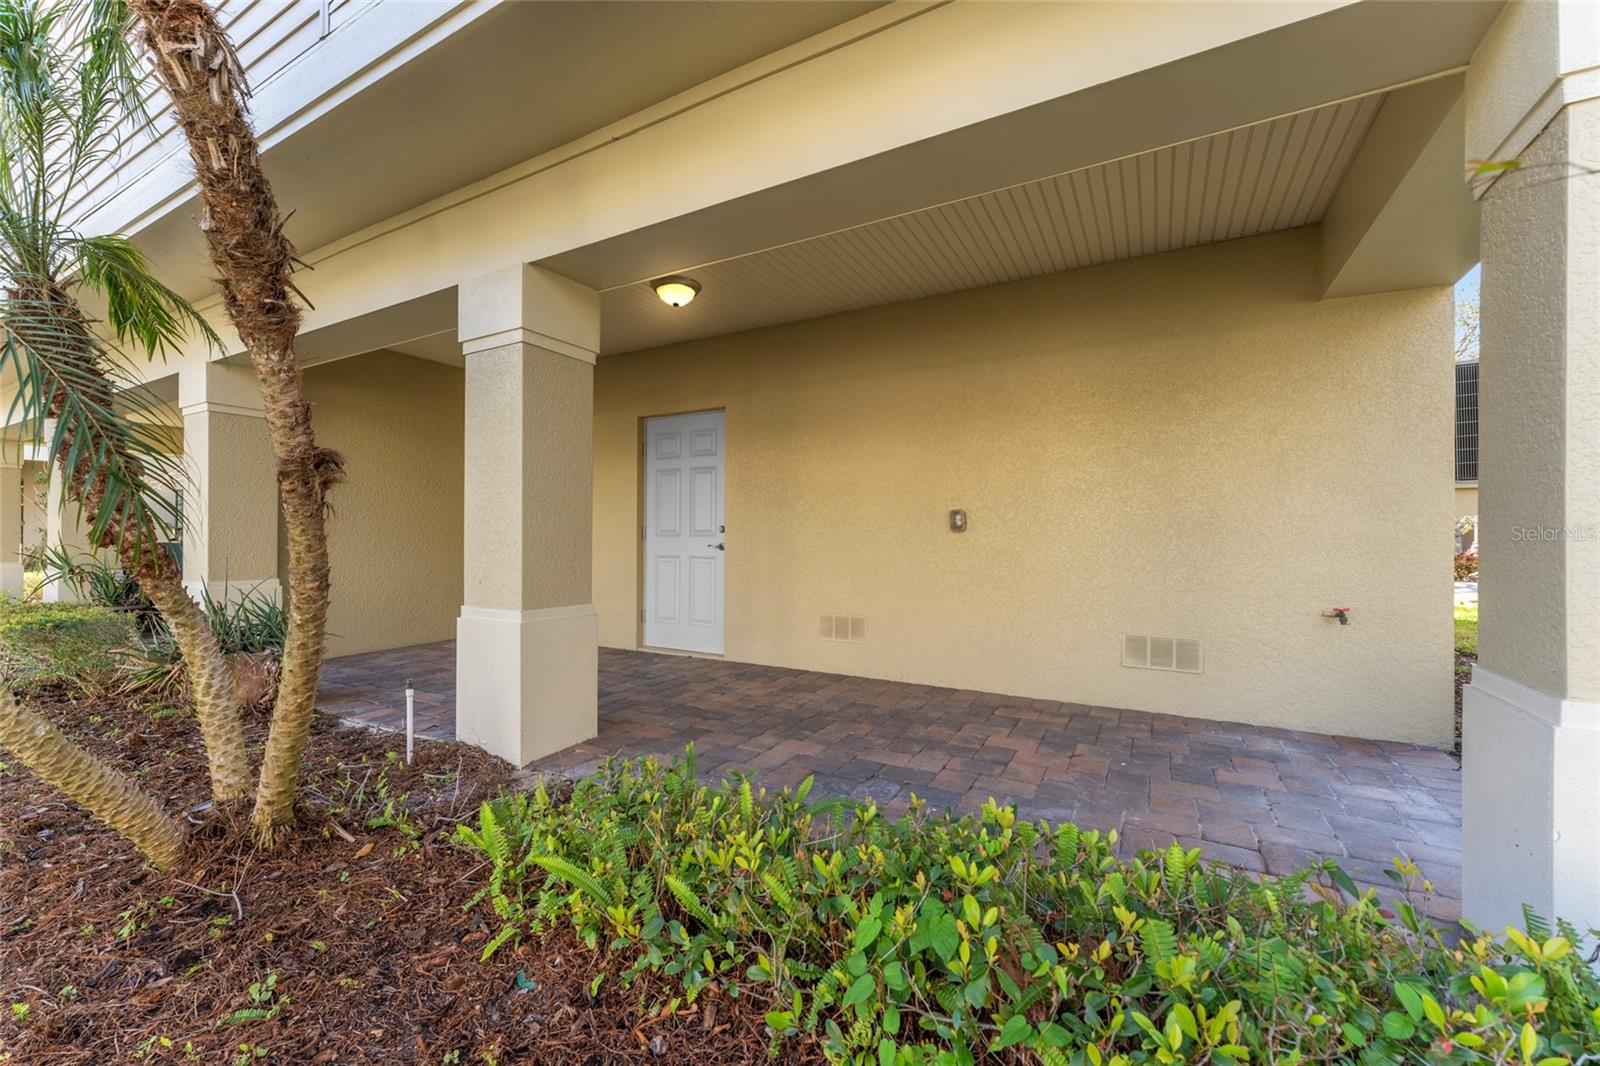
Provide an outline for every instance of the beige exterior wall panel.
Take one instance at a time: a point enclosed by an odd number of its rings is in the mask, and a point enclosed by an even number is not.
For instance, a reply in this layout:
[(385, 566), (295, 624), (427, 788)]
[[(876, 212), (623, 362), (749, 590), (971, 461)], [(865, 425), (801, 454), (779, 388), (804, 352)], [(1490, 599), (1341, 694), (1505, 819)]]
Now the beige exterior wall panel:
[[(1596, 481), (1599, 433), (1584, 412), (1600, 410), (1600, 215), (1592, 180), (1549, 181), (1535, 172), (1502, 178), (1484, 199), (1483, 361), (1480, 418), (1484, 446), (1480, 470), (1482, 481), (1493, 487), (1479, 518), (1494, 556), (1486, 562), (1481, 640), (1482, 660), (1506, 677), (1560, 697), (1600, 699), (1600, 485)], [(1524, 167), (1539, 167), (1588, 155), (1585, 146), (1600, 144), (1600, 100), (1575, 105), (1560, 113), (1522, 157)], [(1495, 589), (1509, 590), (1503, 601)]]
[(344, 454), (349, 480), (335, 489), (329, 531), (332, 584), (328, 644), (330, 657), (453, 638), (462, 592), (463, 371), (390, 352), (376, 352), (308, 369), (305, 390), (312, 403), (318, 443)]
[[(1306, 229), (603, 360), (596, 371), (595, 597), (605, 646), (635, 647), (639, 630), (639, 419), (711, 407), (727, 410), (727, 655), (729, 659), (1443, 745), (1450, 740), (1450, 585), (1451, 295), (1443, 288), (1318, 303), (1318, 234)], [(1202, 638), (1207, 664), (1199, 676), (1121, 667), (1123, 633)], [(862, 645), (819, 640), (819, 614), (864, 615), (869, 639)], [(947, 510), (966, 508), (970, 531), (950, 533)], [(1333, 604), (1354, 608), (1347, 628), (1319, 613)]]
[[(89, 538), (90, 516), (84, 513), (81, 507), (70, 498), (59, 466), (51, 465), (46, 504), (46, 543), (53, 547), (58, 546), (74, 558), (97, 554), (91, 550)], [(44, 586), (42, 596), (46, 602), (73, 602), (82, 598), (66, 581), (53, 581)]]
[(1600, 8), (1582, 2), (1508, 4), (1490, 38), (1475, 55), (1468, 85), (1468, 112), (1484, 143), (1502, 145), (1492, 158), (1518, 158), (1522, 168), (1505, 172), (1481, 194), (1483, 279), (1480, 433), (1484, 495), (1479, 521), (1489, 546), (1483, 560), (1480, 656), (1463, 696), (1463, 916), (1488, 929), (1520, 921), (1523, 909), (1567, 919), (1578, 929), (1600, 928), (1600, 799), (1595, 790), (1595, 767), (1600, 764), (1600, 183), (1570, 173), (1570, 161), (1593, 161), (1600, 150)]
[(191, 483), (185, 497), (184, 577), (196, 593), (202, 583), (219, 599), (224, 585), (250, 587), (264, 579), (276, 578), (279, 543), (277, 519), (277, 486), (271, 440), (265, 420), (259, 416), (211, 410), (185, 415), (183, 435)]
[(22, 465), (22, 501), (23, 511), (22, 548), (24, 552), (34, 551), (46, 541), (48, 523), (46, 503), (49, 475), (45, 464), (39, 461), (25, 461)]

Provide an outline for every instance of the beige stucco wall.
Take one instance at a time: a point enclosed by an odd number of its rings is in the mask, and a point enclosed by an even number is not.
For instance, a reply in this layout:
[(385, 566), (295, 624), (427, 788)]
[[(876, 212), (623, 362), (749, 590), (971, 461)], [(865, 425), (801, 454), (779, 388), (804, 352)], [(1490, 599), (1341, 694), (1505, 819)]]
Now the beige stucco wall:
[(216, 411), (198, 411), (187, 416), (181, 433), (190, 487), (184, 499), (183, 571), (186, 582), (203, 583), (219, 598), (225, 585), (240, 583), (247, 587), (276, 575), (281, 539), (277, 527), (277, 485), (271, 440), (264, 417)]
[(1520, 159), (1527, 173), (1507, 175), (1483, 198), (1483, 353), (1480, 411), (1481, 479), (1493, 487), (1479, 518), (1494, 555), (1485, 568), (1480, 662), (1497, 674), (1564, 698), (1600, 700), (1600, 487), (1592, 474), (1600, 460), (1593, 411), (1600, 410), (1600, 247), (1600, 199), (1593, 178), (1540, 182), (1541, 169), (1592, 157), (1600, 139), (1599, 98), (1570, 106), (1553, 119)]
[[(331, 657), (452, 638), (462, 595), (463, 373), (459, 369), (384, 351), (309, 368), (304, 379), (319, 444), (338, 450), (346, 459), (348, 481), (333, 492), (334, 514), (329, 526), (332, 585), (328, 646)], [(287, 578), (280, 561), (280, 581)]]
[[(1317, 302), (1317, 232), (1306, 229), (602, 360), (596, 374), (595, 597), (605, 646), (635, 647), (639, 601), (639, 419), (718, 406), (727, 410), (727, 657), (731, 659), (1375, 737), (1447, 743), (1451, 737), (1450, 638), (1451, 293), (1444, 288)], [(1121, 667), (1123, 633), (1203, 638), (1206, 671), (1198, 676)], [(869, 639), (862, 645), (819, 640), (819, 614), (864, 615)], [(1354, 608), (1347, 628), (1319, 613), (1333, 603)], [(970, 531), (949, 533), (946, 512), (967, 508)]]

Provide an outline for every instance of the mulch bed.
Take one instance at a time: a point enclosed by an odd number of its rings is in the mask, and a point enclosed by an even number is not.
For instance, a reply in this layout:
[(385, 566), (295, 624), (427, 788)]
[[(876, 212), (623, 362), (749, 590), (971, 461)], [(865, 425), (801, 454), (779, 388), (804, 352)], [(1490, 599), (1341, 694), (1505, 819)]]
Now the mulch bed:
[[(124, 843), (0, 752), (0, 1059), (35, 1064), (144, 1062), (465, 1063), (756, 1062), (768, 1057), (762, 1005), (712, 989), (693, 1008), (664, 1013), (671, 989), (643, 981), (626, 990), (609, 977), (589, 994), (605, 963), (563, 928), (479, 959), (494, 918), (462, 907), (484, 880), (477, 856), (450, 842), (457, 821), (474, 816), (481, 799), (514, 784), (508, 765), (464, 744), (425, 741), (410, 768), (397, 757), (404, 740), (319, 719), (306, 757), (300, 831), (271, 853), (253, 849), (236, 816), (198, 813), (191, 859), (170, 876), (154, 870)], [(207, 799), (206, 769), (194, 723), (187, 714), (158, 719), (134, 705), (68, 699), (59, 693), (30, 701), (71, 734), (139, 779), (174, 810), (187, 810)], [(791, 1047), (785, 1061), (812, 1061), (812, 1049)], [(259, 745), (266, 724), (253, 721), (252, 737)]]

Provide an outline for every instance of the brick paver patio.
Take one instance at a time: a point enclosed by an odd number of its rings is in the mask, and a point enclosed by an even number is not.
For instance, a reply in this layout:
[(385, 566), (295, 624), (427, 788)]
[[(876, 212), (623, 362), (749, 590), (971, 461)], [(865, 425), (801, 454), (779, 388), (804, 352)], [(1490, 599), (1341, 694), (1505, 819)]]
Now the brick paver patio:
[[(1396, 854), (1415, 859), (1436, 890), (1424, 909), (1442, 920), (1460, 915), (1460, 778), (1456, 760), (1445, 752), (1419, 746), (711, 660), (605, 649), (600, 650), (600, 736), (534, 764), (533, 769), (582, 776), (608, 754), (674, 756), (693, 740), (703, 776), (747, 768), (760, 783), (779, 788), (816, 774), (814, 794), (873, 798), (891, 814), (904, 810), (912, 795), (966, 813), (991, 796), (1018, 806), (1023, 816), (1120, 831), (1124, 849), (1165, 846), (1175, 839), (1243, 869), (1283, 874), (1319, 857), (1336, 857), (1357, 882), (1390, 888), (1383, 871)], [(423, 737), (453, 738), (454, 644), (442, 643), (331, 660), (325, 667), (322, 710), (386, 729), (403, 728), (403, 683), (408, 676), (417, 682), (417, 730)]]

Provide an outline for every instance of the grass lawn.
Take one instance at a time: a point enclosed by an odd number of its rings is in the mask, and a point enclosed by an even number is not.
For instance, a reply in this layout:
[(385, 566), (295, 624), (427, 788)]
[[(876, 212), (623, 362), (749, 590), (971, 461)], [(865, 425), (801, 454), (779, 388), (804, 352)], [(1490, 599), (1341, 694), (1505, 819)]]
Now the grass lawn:
[(1476, 656), (1477, 650), (1478, 606), (1467, 607), (1458, 605), (1454, 609), (1454, 625), (1455, 649), (1457, 653)]

